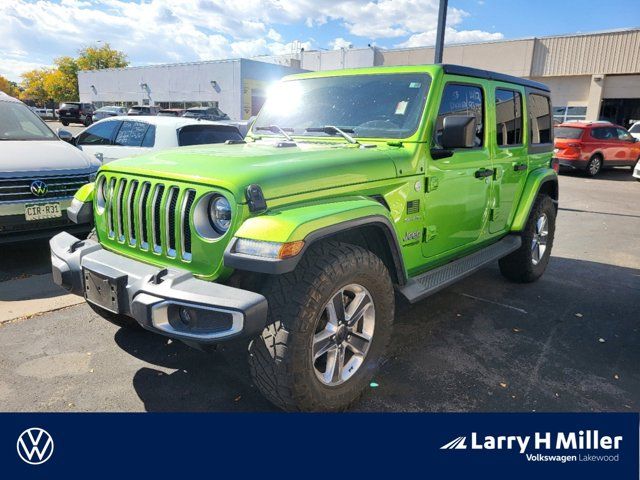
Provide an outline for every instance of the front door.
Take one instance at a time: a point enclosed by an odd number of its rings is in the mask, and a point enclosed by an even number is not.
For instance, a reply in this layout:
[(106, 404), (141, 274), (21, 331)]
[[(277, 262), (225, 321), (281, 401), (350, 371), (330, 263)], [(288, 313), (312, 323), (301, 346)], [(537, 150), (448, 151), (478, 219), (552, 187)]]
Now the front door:
[(518, 90), (511, 86), (502, 88), (498, 86), (494, 91), (495, 107), (495, 118), (496, 132), (490, 135), (490, 141), (492, 145), (495, 174), (489, 229), (490, 233), (496, 233), (505, 230), (510, 224), (511, 219), (514, 214), (527, 177), (528, 163), (528, 154), (523, 138), (523, 103), (524, 89)]
[(489, 150), (485, 136), (486, 102), (486, 91), (481, 84), (470, 83), (467, 77), (453, 77), (449, 77), (442, 94), (435, 130), (433, 144), (436, 151), (440, 149), (439, 142), (445, 117), (454, 115), (475, 116), (477, 120), (477, 128), (474, 148), (455, 149), (451, 157), (429, 160), (427, 170), (426, 214), (426, 233), (423, 245), (423, 256), (431, 258), (452, 254), (477, 240), (485, 227), (487, 221), (493, 169)]

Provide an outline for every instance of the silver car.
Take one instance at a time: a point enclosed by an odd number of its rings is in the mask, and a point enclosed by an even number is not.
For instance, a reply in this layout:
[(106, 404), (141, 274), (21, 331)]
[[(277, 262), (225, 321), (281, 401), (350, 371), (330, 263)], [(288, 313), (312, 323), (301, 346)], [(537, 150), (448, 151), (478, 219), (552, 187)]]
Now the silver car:
[[(70, 207), (75, 192), (83, 185), (93, 180), (100, 163), (61, 139), (31, 110), (21, 102), (0, 92), (0, 244), (49, 237), (62, 230), (81, 232), (90, 230), (89, 218), (84, 224), (76, 225), (67, 218), (66, 210)], [(59, 131), (60, 137), (71, 138), (71, 133)]]

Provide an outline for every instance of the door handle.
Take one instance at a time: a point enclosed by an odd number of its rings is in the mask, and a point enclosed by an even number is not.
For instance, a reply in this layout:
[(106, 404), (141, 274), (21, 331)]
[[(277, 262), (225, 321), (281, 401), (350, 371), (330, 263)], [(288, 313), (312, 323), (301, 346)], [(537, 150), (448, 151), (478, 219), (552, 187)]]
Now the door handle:
[(483, 178), (492, 176), (494, 174), (494, 170), (492, 169), (488, 169), (482, 168), (484, 169), (477, 170), (475, 173), (475, 177), (478, 178)]
[(517, 164), (513, 166), (514, 171), (522, 171), (527, 170), (528, 167), (527, 164)]

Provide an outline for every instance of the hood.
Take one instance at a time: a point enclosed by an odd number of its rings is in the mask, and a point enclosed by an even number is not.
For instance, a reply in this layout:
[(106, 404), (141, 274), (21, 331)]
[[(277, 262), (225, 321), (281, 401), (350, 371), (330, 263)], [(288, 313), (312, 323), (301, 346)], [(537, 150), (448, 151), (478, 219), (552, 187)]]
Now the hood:
[(301, 143), (293, 147), (279, 147), (268, 141), (232, 145), (222, 144), (179, 148), (111, 162), (102, 169), (118, 172), (170, 178), (225, 188), (233, 193), (238, 201), (243, 201), (244, 189), (250, 184), (255, 183), (261, 186), (266, 199), (270, 199), (300, 193), (391, 178), (397, 176), (396, 167), (389, 153), (390, 147), (383, 145), (373, 148), (361, 148), (349, 144), (333, 142)]
[(75, 147), (61, 140), (44, 141), (0, 141), (0, 177), (15, 177), (27, 174), (31, 176), (36, 173), (43, 175), (81, 174), (95, 171), (101, 165), (98, 161), (92, 159)]

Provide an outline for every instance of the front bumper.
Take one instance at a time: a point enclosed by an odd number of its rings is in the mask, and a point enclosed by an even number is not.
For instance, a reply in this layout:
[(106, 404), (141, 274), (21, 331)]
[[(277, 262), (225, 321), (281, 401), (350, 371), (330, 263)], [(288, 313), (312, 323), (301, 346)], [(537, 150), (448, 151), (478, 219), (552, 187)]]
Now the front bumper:
[(211, 344), (235, 338), (254, 336), (263, 330), (267, 317), (267, 300), (260, 294), (198, 279), (189, 272), (176, 269), (163, 269), (127, 258), (103, 249), (100, 244), (90, 240), (82, 241), (66, 233), (61, 233), (50, 240), (53, 277), (55, 283), (93, 303), (90, 297), (95, 294), (87, 293), (91, 287), (97, 288), (92, 279), (98, 278), (104, 281), (104, 285), (112, 287), (111, 305), (99, 304), (102, 308), (134, 318), (143, 327), (158, 334), (196, 344)]

